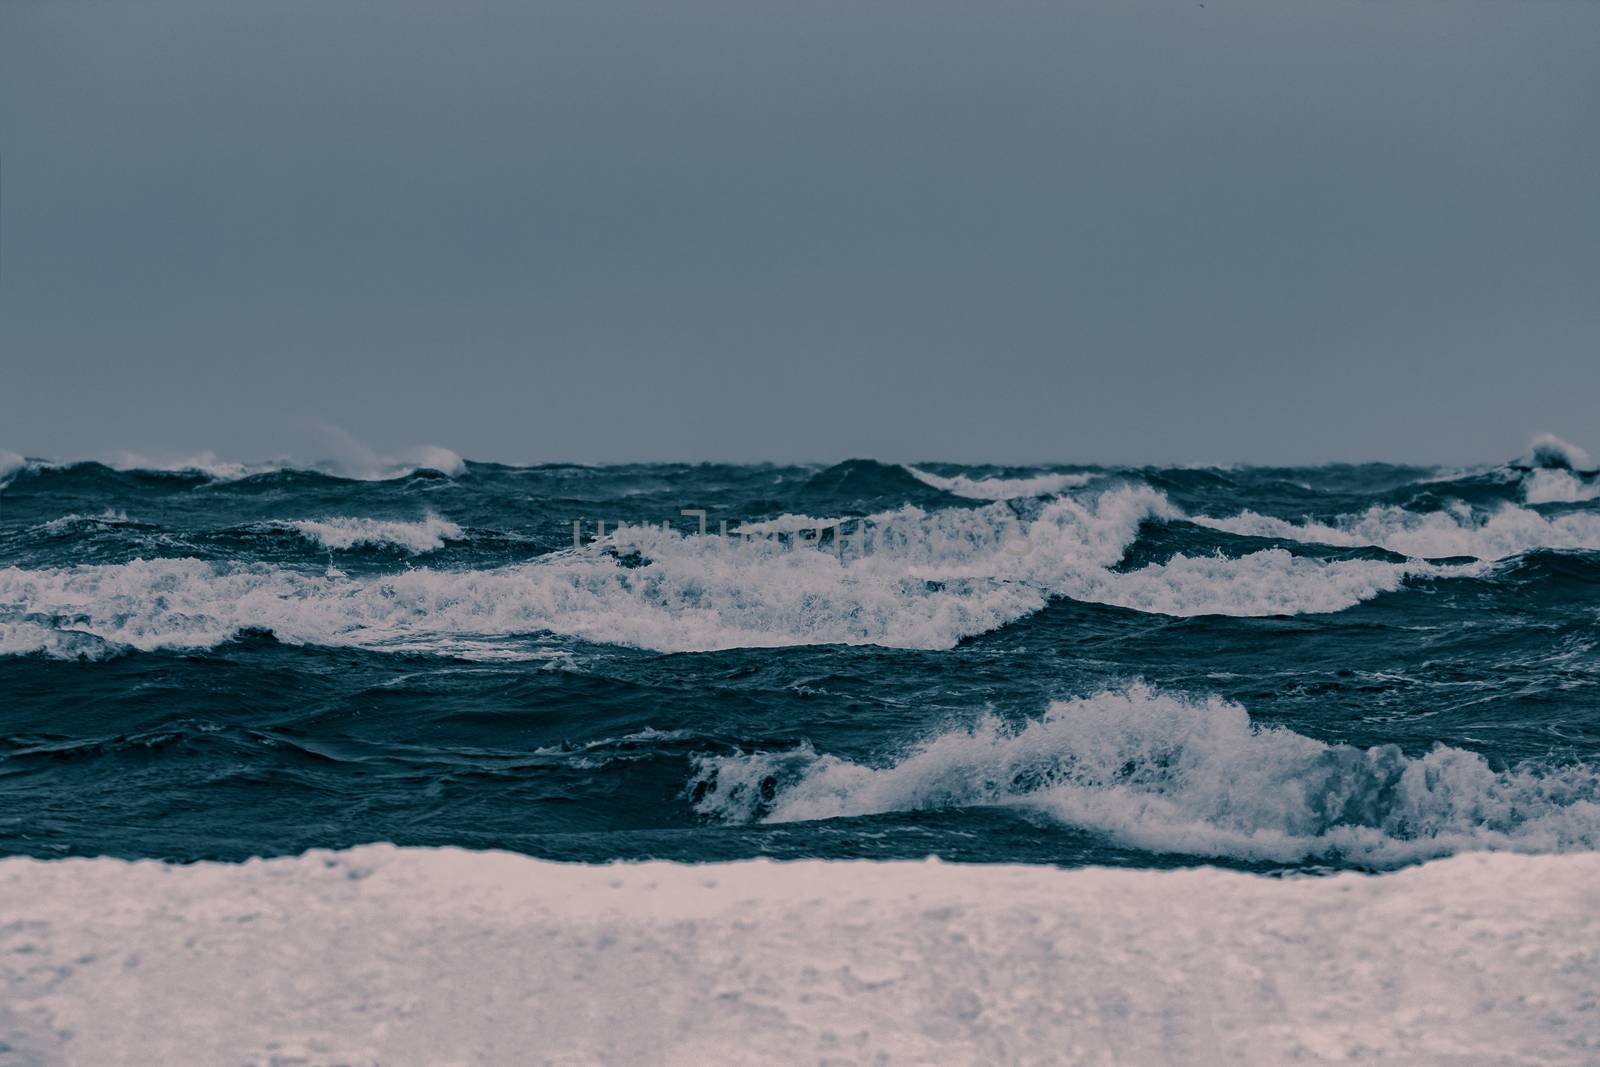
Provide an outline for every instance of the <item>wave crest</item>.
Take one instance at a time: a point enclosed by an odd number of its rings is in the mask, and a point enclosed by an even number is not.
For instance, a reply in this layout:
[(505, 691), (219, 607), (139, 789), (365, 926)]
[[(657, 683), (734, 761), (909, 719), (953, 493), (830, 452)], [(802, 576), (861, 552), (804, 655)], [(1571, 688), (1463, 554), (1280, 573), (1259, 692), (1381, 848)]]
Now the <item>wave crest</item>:
[(1499, 560), (1537, 549), (1576, 550), (1600, 550), (1600, 513), (1578, 512), (1547, 517), (1533, 510), (1508, 503), (1485, 515), (1460, 502), (1444, 511), (1414, 512), (1396, 506), (1375, 506), (1357, 515), (1341, 516), (1328, 523), (1311, 520), (1295, 523), (1246, 510), (1225, 519), (1196, 515), (1190, 522), (1232, 534), (1349, 547), (1377, 546), (1414, 558), (1472, 557), (1482, 560)]
[(362, 517), (333, 517), (321, 520), (297, 520), (279, 521), (262, 524), (266, 528), (291, 530), (307, 540), (330, 550), (344, 551), (360, 547), (398, 547), (414, 555), (422, 554), (443, 548), (447, 540), (460, 540), (465, 536), (462, 528), (457, 524), (430, 514), (422, 520), (413, 522), (380, 520)]
[(1594, 465), (1588, 453), (1583, 449), (1552, 434), (1540, 434), (1530, 443), (1528, 452), (1521, 462), (1523, 466), (1539, 469), (1574, 471), (1594, 471)]
[(1085, 473), (1050, 473), (1020, 478), (989, 477), (977, 479), (964, 475), (942, 476), (907, 465), (906, 470), (917, 479), (925, 484), (952, 494), (970, 499), (994, 501), (1057, 495), (1069, 489), (1081, 487), (1093, 480), (1096, 475)]
[(785, 752), (700, 757), (690, 786), (697, 812), (730, 823), (802, 821), (954, 807), (1017, 804), (1037, 809), (1073, 826), (1105, 834), (1120, 844), (1151, 851), (1281, 862), (1326, 858), (1386, 867), (1469, 850), (1556, 852), (1600, 847), (1600, 772), (1584, 765), (1559, 768), (1528, 765), (1497, 773), (1477, 753), (1441, 745), (1421, 757), (1408, 757), (1394, 744), (1365, 749), (1321, 742), (1286, 729), (1252, 724), (1244, 708), (1231, 702), (1161, 693), (1140, 685), (1051, 705), (1042, 717), (1014, 727), (991, 715), (921, 742), (891, 764), (875, 767), (816, 752), (807, 745)]

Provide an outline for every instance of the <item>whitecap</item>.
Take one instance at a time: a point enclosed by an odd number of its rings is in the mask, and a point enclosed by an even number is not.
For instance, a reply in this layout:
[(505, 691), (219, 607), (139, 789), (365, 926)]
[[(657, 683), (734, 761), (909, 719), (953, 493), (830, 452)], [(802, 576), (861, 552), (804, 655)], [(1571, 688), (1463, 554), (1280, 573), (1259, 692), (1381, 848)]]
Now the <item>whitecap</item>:
[(1549, 516), (1510, 503), (1485, 513), (1460, 502), (1443, 511), (1417, 512), (1394, 506), (1375, 506), (1359, 514), (1341, 516), (1327, 523), (1309, 519), (1296, 523), (1246, 510), (1230, 517), (1194, 516), (1191, 521), (1210, 528), (1241, 535), (1349, 547), (1375, 546), (1416, 558), (1473, 557), (1482, 560), (1499, 560), (1537, 549), (1576, 550), (1600, 550), (1600, 514), (1585, 511)]
[(1496, 772), (1479, 754), (1441, 744), (1421, 756), (1408, 756), (1392, 744), (1367, 749), (1324, 743), (1283, 728), (1254, 725), (1239, 704), (1135, 687), (1052, 704), (1041, 717), (1013, 726), (992, 715), (914, 744), (900, 757), (877, 767), (818, 752), (807, 745), (789, 751), (700, 757), (692, 786), (701, 814), (729, 823), (802, 821), (956, 807), (1023, 805), (1138, 850), (1282, 862), (1324, 858), (1387, 867), (1463, 851), (1560, 852), (1600, 847), (1600, 772), (1593, 767), (1528, 765)]
[(358, 517), (333, 517), (317, 520), (281, 520), (260, 524), (265, 528), (292, 530), (307, 540), (329, 550), (347, 550), (358, 547), (398, 547), (412, 554), (422, 554), (442, 549), (447, 541), (464, 539), (464, 530), (455, 523), (430, 514), (422, 520), (411, 522)]

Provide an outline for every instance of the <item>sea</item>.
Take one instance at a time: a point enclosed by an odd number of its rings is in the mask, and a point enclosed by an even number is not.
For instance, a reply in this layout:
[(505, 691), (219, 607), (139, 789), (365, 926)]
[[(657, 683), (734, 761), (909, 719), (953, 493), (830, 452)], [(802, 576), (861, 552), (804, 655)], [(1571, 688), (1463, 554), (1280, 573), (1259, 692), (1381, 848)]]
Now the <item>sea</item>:
[(57, 462), (11, 455), (0, 468), (0, 855), (231, 862), (367, 844), (502, 850), (558, 861), (939, 858), (953, 863), (1162, 868), (1208, 865), (1278, 876), (1390, 870), (1464, 852), (1567, 853), (1600, 846), (1600, 477), (1581, 450), (1547, 437), (1508, 463), (1456, 468), (1387, 463), (1314, 467), (943, 463), (511, 465), (429, 451), (424, 462), (361, 470), (288, 464)]

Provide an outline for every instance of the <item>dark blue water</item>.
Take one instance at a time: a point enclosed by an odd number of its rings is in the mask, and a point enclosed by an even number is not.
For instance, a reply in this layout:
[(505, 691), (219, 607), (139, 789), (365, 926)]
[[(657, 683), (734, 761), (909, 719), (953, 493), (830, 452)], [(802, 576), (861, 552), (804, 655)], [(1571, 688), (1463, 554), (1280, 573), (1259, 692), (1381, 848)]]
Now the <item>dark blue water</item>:
[(1460, 472), (1382, 465), (1294, 469), (904, 467), (861, 460), (827, 467), (682, 465), (509, 467), (485, 462), (367, 482), (312, 471), (168, 472), (28, 463), (0, 477), (0, 853), (230, 860), (367, 842), (507, 848), (554, 859), (941, 856), (955, 860), (1156, 865), (1211, 861), (1257, 869), (1381, 868), (1471, 848), (1563, 851), (1600, 843), (1600, 485), (1557, 453), (1524, 464)]

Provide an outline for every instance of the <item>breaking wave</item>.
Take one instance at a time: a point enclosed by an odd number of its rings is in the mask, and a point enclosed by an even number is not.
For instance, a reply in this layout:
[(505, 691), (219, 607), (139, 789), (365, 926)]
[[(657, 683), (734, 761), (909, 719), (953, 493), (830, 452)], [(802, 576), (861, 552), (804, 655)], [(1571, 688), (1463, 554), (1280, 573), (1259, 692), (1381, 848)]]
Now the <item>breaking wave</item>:
[(1565, 470), (1540, 469), (1529, 473), (1523, 480), (1524, 499), (1530, 504), (1553, 503), (1582, 503), (1600, 498), (1600, 479), (1594, 476), (1584, 477)]
[(1588, 453), (1583, 449), (1552, 434), (1540, 434), (1530, 443), (1529, 450), (1519, 465), (1539, 469), (1575, 471), (1594, 471), (1594, 465)]
[(1508, 503), (1488, 513), (1477, 511), (1462, 502), (1442, 511), (1414, 512), (1396, 506), (1375, 506), (1358, 515), (1342, 516), (1327, 523), (1308, 520), (1296, 523), (1247, 511), (1225, 518), (1198, 516), (1190, 520), (1205, 527), (1241, 535), (1349, 547), (1376, 546), (1415, 558), (1473, 557), (1482, 560), (1498, 560), (1536, 549), (1575, 550), (1600, 549), (1600, 512), (1574, 512), (1551, 516)]
[(1580, 503), (1600, 498), (1600, 475), (1588, 452), (1549, 433), (1534, 438), (1526, 455), (1511, 468), (1521, 473), (1524, 498), (1528, 504), (1555, 503)]
[(1013, 726), (992, 715), (923, 741), (892, 762), (877, 767), (817, 752), (805, 744), (787, 751), (699, 757), (689, 792), (700, 815), (728, 823), (807, 821), (893, 812), (1020, 804), (1130, 847), (1160, 852), (1278, 862), (1331, 859), (1383, 868), (1463, 851), (1560, 852), (1600, 847), (1600, 772), (1588, 765), (1550, 766), (1527, 764), (1497, 772), (1477, 753), (1444, 745), (1413, 758), (1391, 744), (1365, 749), (1317, 741), (1290, 730), (1252, 724), (1244, 707), (1224, 701), (1161, 693), (1139, 685), (1054, 704), (1041, 717)]
[[(1061, 498), (1043, 504), (1030, 522), (1003, 504), (925, 512), (913, 506), (861, 520), (860, 533), (803, 539), (795, 518), (751, 526), (744, 537), (687, 534), (654, 527), (630, 527), (609, 535), (600, 550), (565, 550), (528, 562), (481, 570), (416, 569), (358, 578), (269, 565), (166, 559), (61, 568), (0, 570), (0, 653), (93, 654), (100, 646), (144, 649), (209, 647), (248, 629), (267, 629), (286, 642), (410, 650), (442, 649), (445, 638), (546, 633), (668, 652), (831, 643), (939, 649), (1037, 612), (1052, 595), (1170, 615), (1272, 615), (1339, 611), (1401, 586), (1410, 577), (1476, 573), (1472, 568), (1362, 560), (1318, 560), (1275, 549), (1237, 557), (1180, 555), (1136, 570), (1115, 570), (1145, 522), (1182, 517), (1158, 491), (1123, 485), (1085, 500)], [(460, 532), (452, 523), (401, 524), (346, 520), (294, 527), (330, 548), (382, 540), (422, 551)]]
[(15, 473), (25, 468), (28, 461), (18, 453), (0, 449), (0, 485), (4, 485)]
[(382, 520), (358, 517), (335, 517), (322, 520), (300, 520), (278, 521), (262, 524), (265, 528), (291, 530), (311, 542), (330, 550), (348, 550), (359, 547), (398, 547), (412, 554), (422, 554), (443, 548), (447, 540), (460, 540), (465, 536), (462, 528), (453, 522), (431, 515), (420, 521), (412, 522)]
[(1084, 486), (1094, 479), (1095, 475), (1087, 473), (1063, 473), (1043, 474), (1021, 478), (990, 477), (977, 479), (965, 475), (941, 476), (909, 465), (906, 470), (923, 483), (952, 494), (970, 499), (994, 501), (1056, 495), (1069, 489)]

